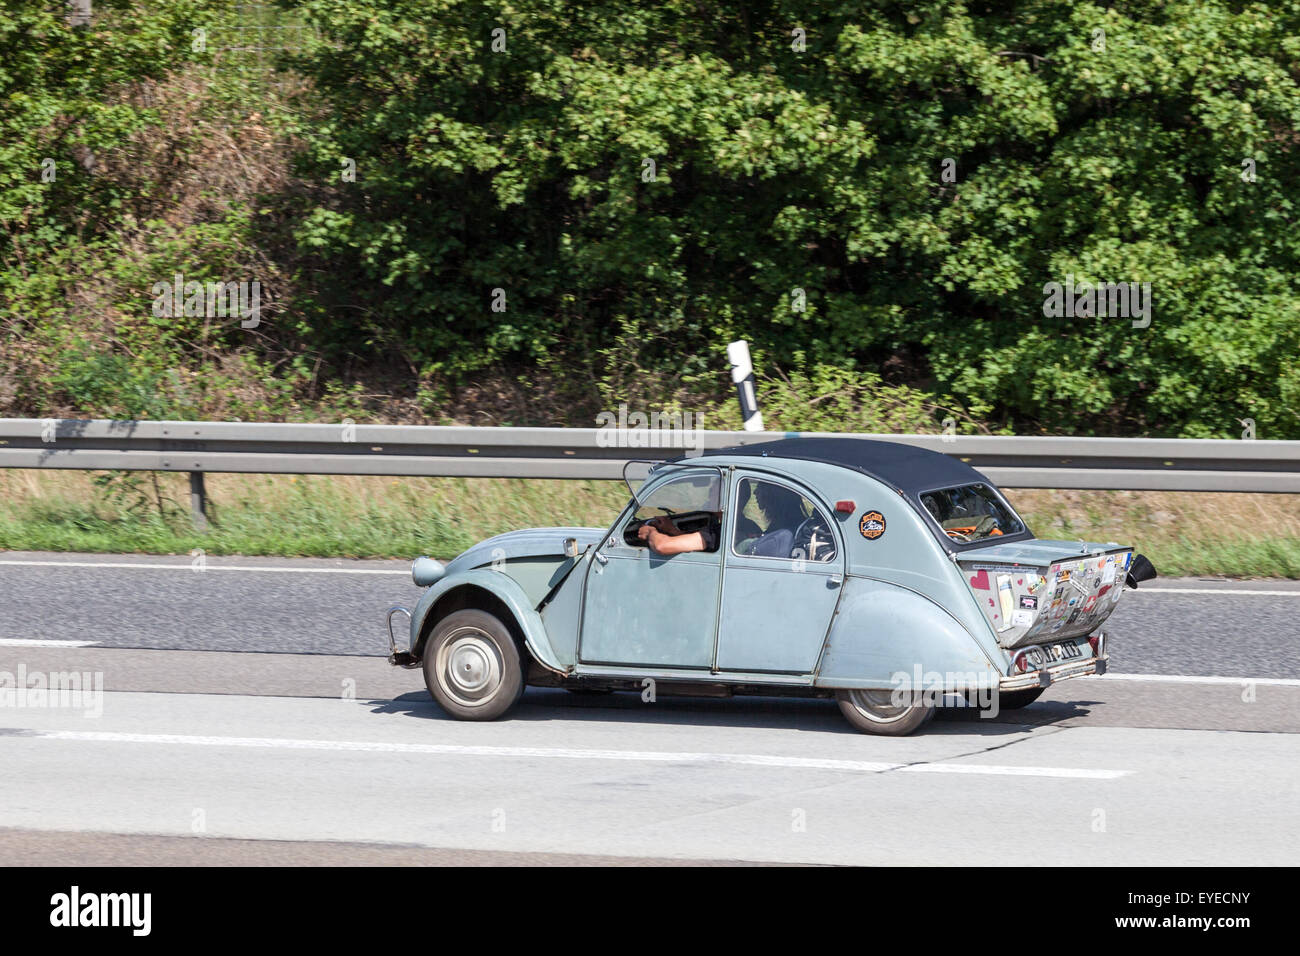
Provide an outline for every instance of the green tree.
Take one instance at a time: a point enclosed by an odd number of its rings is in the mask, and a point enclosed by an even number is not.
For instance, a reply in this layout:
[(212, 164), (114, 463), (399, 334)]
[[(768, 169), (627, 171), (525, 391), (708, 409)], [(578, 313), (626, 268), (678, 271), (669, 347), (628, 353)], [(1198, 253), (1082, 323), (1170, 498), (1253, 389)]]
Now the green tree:
[[(334, 187), (317, 197), (297, 235), (329, 273), (314, 304), (335, 342), (398, 349), (424, 373), (458, 378), (495, 365), (548, 366), (589, 381), (621, 364), (688, 377), (718, 365), (721, 345), (733, 335), (750, 339), (760, 362), (884, 371), (1028, 429), (1230, 436), (1251, 416), (1264, 437), (1300, 436), (1295, 211), (1300, 4), (1134, 2), (1115, 7), (1068, 3), (768, 3), (389, 0), (309, 0), (300, 6), (324, 42), (299, 62), (325, 109), (304, 130), (303, 176)], [(1153, 323), (1044, 316), (1045, 282), (1151, 282)], [(356, 182), (339, 184), (344, 161), (356, 162)]]

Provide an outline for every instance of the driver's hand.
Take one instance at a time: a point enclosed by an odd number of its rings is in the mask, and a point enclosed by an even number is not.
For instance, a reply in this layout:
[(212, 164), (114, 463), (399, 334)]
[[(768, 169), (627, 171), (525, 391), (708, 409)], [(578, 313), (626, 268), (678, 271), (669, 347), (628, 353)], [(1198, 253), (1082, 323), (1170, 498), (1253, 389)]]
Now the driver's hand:
[(653, 530), (657, 530), (652, 522), (656, 519), (651, 519), (640, 526), (637, 531), (637, 535), (640, 540), (647, 541)]

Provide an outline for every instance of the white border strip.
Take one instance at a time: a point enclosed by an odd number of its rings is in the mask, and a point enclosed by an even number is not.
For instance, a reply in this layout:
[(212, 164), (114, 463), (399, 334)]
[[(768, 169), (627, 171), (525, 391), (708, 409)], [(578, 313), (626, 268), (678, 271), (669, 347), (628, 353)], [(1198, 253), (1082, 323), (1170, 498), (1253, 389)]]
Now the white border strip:
[(176, 745), (418, 754), (456, 756), (518, 757), (540, 759), (571, 759), (755, 766), (798, 769), (819, 769), (869, 773), (897, 772), (944, 773), (1074, 778), (1107, 780), (1128, 776), (1133, 771), (1050, 767), (933, 763), (911, 764), (751, 754), (600, 750), (555, 748), (506, 747), (247, 737), (231, 737), (79, 731), (37, 732), (30, 737), (80, 742), (166, 744)]

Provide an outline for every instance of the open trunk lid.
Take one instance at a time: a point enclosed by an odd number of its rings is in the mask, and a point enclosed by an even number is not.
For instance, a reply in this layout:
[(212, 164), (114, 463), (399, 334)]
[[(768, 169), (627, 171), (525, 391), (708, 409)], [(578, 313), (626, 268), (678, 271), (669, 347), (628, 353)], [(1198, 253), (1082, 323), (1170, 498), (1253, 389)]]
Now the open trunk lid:
[(1133, 555), (1132, 547), (1084, 542), (1033, 540), (993, 545), (961, 552), (956, 556), (968, 585), (1003, 647), (1011, 648), (1090, 635), (1107, 619), (1118, 602)]

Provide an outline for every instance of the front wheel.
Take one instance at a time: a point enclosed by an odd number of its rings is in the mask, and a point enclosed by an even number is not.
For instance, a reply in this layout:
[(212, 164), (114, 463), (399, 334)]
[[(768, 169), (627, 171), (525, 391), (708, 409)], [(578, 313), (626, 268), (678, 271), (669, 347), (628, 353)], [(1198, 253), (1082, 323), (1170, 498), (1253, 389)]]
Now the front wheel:
[(505, 624), (491, 614), (480, 610), (461, 610), (450, 615), (438, 623), (428, 641), (423, 656), (423, 670), (427, 688), (440, 706), (452, 717), (464, 720), (494, 720), (505, 714), (521, 698), (524, 687), (524, 664), (519, 648)]
[(906, 697), (900, 701), (894, 698), (895, 692), (890, 690), (838, 690), (836, 694), (840, 710), (847, 720), (859, 731), (879, 735), (902, 736), (913, 732), (934, 716), (934, 707), (920, 694)]

